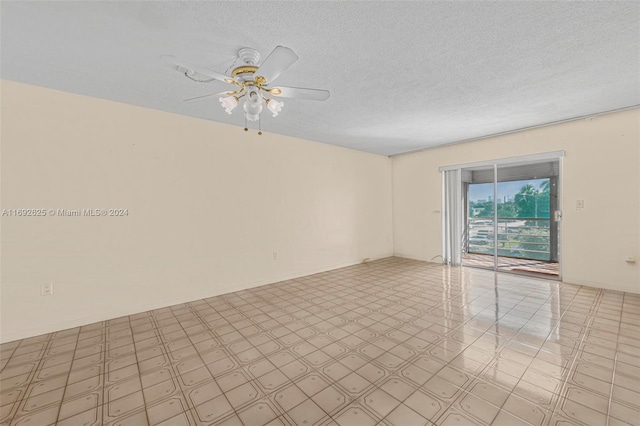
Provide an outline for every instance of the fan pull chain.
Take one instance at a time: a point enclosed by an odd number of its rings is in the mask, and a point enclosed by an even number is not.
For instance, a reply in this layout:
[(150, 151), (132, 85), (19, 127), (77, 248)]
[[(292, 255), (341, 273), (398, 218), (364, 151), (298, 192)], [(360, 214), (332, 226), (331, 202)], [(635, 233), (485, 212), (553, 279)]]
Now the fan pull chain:
[(259, 127), (258, 135), (262, 135), (261, 126), (261, 120), (259, 115), (258, 119), (258, 123)]
[(217, 80), (213, 78), (205, 80), (200, 80), (193, 77), (188, 74), (188, 71), (185, 71), (184, 74), (187, 78), (195, 82), (200, 83), (209, 83)]
[(245, 124), (244, 131), (248, 131), (248, 129), (246, 115), (244, 117)]

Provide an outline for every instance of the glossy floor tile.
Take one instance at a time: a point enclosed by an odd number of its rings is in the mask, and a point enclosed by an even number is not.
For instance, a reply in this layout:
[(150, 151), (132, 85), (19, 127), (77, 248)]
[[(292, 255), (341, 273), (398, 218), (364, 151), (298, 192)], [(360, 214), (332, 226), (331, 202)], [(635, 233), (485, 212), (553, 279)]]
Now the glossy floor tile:
[(502, 425), (635, 425), (640, 423), (640, 296), (467, 268), (455, 268), (397, 258), (386, 259), (152, 311), (1, 345), (1, 425), (274, 425)]

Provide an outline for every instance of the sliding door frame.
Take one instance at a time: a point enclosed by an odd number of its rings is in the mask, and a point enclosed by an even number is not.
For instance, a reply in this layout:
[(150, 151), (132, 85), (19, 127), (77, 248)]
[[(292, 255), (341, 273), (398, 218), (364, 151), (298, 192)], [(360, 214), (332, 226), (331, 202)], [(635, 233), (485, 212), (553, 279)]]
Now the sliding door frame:
[[(443, 190), (444, 192), (444, 178), (445, 172), (457, 170), (457, 175), (462, 176), (462, 170), (467, 168), (488, 167), (493, 167), (494, 202), (497, 203), (498, 191), (498, 167), (508, 165), (512, 166), (521, 163), (541, 162), (546, 160), (553, 161), (558, 161), (559, 173), (557, 187), (557, 197), (559, 202), (556, 208), (559, 213), (559, 217), (556, 225), (558, 229), (557, 236), (556, 246), (559, 268), (559, 274), (558, 279), (562, 281), (563, 271), (563, 258), (562, 253), (563, 249), (562, 238), (563, 229), (562, 222), (562, 212), (564, 204), (562, 187), (564, 183), (563, 174), (563, 159), (565, 155), (565, 151), (554, 151), (543, 153), (512, 157), (446, 166), (438, 167), (443, 176)], [(459, 238), (459, 235), (451, 235), (447, 228), (444, 227), (444, 217), (451, 208), (460, 213), (465, 207), (460, 205), (454, 206), (448, 206), (443, 191), (442, 201), (443, 227), (442, 234), (443, 258), (445, 255), (444, 247), (450, 247), (452, 238)], [(498, 237), (497, 233), (498, 219), (497, 207), (494, 203), (494, 220), (494, 265), (493, 270), (499, 273), (498, 264)], [(554, 221), (556, 217), (555, 211), (550, 211), (550, 220)], [(460, 186), (459, 191), (463, 190), (461, 179), (457, 178)], [(559, 251), (557, 248), (559, 244)]]

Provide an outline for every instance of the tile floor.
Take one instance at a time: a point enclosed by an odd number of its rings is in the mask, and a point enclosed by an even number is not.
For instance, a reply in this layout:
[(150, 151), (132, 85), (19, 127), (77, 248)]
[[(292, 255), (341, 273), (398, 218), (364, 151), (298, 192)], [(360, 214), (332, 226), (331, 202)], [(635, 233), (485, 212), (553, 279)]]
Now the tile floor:
[(383, 260), (170, 307), (1, 345), (1, 425), (191, 425), (211, 424), (238, 425), (456, 425), (631, 425), (640, 423), (640, 296), (465, 268), (454, 268), (397, 258)]

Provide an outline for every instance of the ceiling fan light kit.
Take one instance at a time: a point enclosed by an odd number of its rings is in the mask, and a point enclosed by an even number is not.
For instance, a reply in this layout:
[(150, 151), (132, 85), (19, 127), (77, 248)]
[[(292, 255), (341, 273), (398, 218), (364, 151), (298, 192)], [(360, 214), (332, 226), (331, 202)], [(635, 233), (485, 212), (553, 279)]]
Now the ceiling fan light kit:
[[(284, 103), (264, 95), (322, 101), (328, 99), (330, 95), (329, 91), (325, 90), (279, 86), (275, 87), (273, 83), (280, 75), (298, 60), (298, 56), (289, 48), (282, 46), (277, 46), (265, 60), (258, 66), (260, 55), (257, 50), (250, 48), (243, 48), (239, 50), (237, 60), (242, 64), (232, 70), (229, 76), (215, 72), (206, 68), (181, 62), (175, 63), (177, 70), (193, 81), (204, 83), (219, 81), (236, 86), (236, 90), (194, 97), (183, 100), (187, 102), (213, 96), (217, 96), (222, 107), (229, 115), (241, 102), (245, 120), (249, 122), (260, 122), (260, 117), (265, 105), (274, 118), (282, 111)], [(198, 80), (193, 76), (197, 74), (210, 78), (207, 80)], [(245, 131), (249, 130), (245, 123)], [(262, 135), (261, 130), (257, 134)]]
[(234, 96), (228, 96), (226, 97), (220, 97), (219, 100), (220, 101), (222, 106), (228, 114), (232, 114), (232, 110), (237, 107), (237, 106), (239, 102), (239, 98)]
[(272, 113), (272, 117), (277, 117), (279, 113), (282, 109), (284, 105), (284, 103), (273, 99), (266, 99), (266, 103), (267, 107)]

